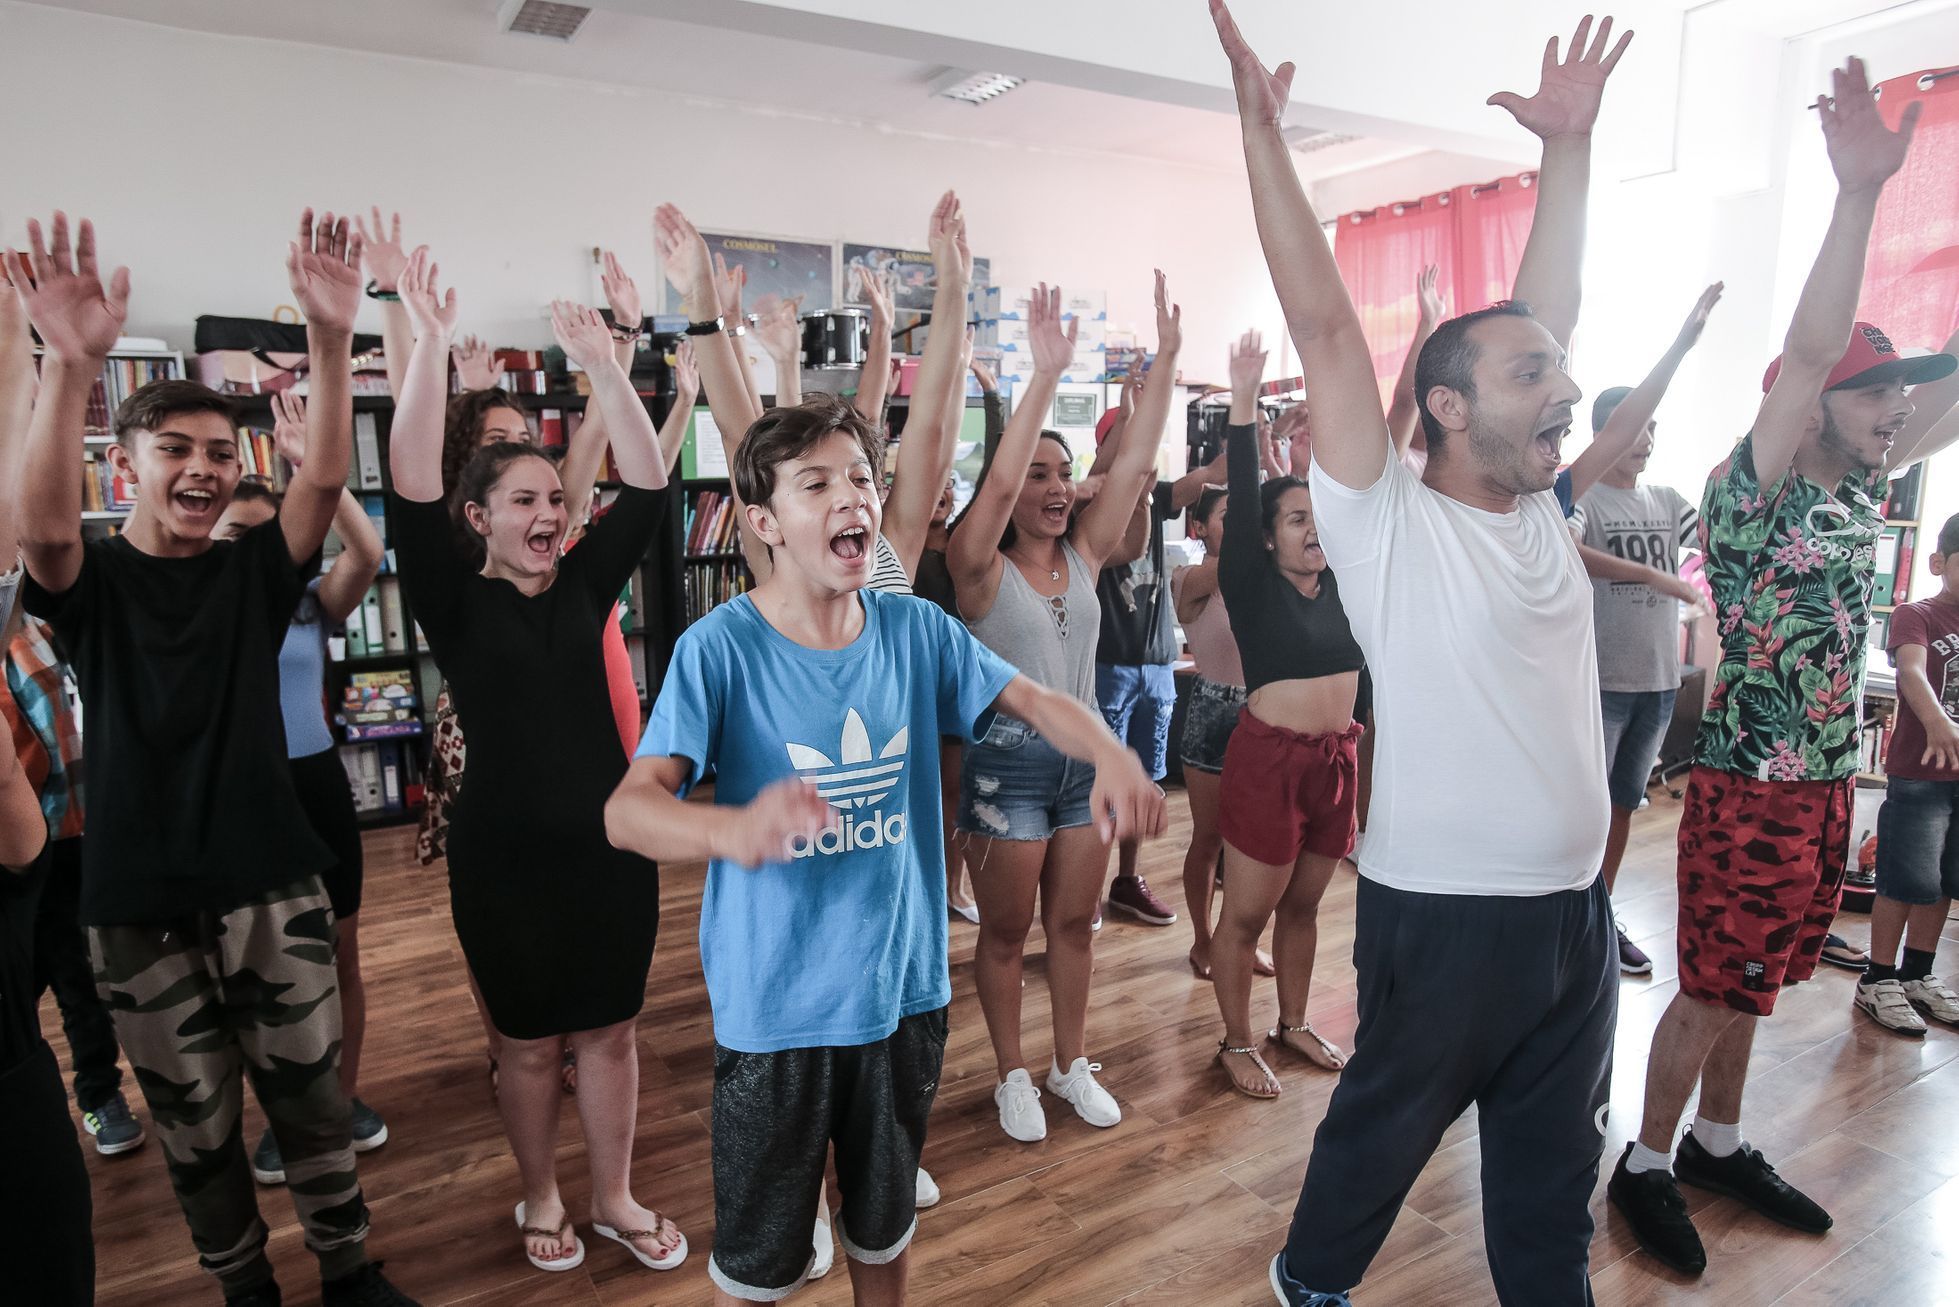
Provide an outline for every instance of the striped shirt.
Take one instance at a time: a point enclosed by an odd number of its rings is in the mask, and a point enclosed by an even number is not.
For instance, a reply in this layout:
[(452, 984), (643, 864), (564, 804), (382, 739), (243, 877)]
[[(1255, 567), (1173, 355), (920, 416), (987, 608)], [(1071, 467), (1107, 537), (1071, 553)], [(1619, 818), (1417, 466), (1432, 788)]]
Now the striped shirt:
[(914, 592), (911, 579), (903, 563), (881, 532), (876, 543), (873, 572), (866, 588), (874, 590), (911, 596)]

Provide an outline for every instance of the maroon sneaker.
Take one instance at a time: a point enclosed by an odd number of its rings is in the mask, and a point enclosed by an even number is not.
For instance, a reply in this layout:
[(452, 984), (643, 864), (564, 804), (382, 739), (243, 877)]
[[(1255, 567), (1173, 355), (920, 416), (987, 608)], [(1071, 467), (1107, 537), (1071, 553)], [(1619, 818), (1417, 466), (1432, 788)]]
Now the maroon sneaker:
[(1127, 914), (1149, 925), (1166, 926), (1176, 923), (1178, 914), (1152, 892), (1142, 877), (1117, 875), (1113, 880), (1108, 897), (1108, 906), (1110, 910)]

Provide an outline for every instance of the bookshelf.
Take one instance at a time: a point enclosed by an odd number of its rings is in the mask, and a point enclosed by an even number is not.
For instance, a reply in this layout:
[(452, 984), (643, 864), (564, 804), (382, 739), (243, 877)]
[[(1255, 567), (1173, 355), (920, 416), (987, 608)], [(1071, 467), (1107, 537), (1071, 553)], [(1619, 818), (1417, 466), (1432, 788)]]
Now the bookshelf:
[[(106, 358), (101, 375), (95, 382), (85, 410), (83, 502), (82, 522), (85, 530), (118, 532), (134, 504), (134, 489), (115, 473), (108, 456), (108, 448), (114, 444), (113, 421), (117, 408), (135, 390), (152, 381), (184, 378), (186, 374), (182, 352), (165, 349), (160, 344), (126, 338)], [(37, 345), (33, 353), (37, 373), (46, 351)]]

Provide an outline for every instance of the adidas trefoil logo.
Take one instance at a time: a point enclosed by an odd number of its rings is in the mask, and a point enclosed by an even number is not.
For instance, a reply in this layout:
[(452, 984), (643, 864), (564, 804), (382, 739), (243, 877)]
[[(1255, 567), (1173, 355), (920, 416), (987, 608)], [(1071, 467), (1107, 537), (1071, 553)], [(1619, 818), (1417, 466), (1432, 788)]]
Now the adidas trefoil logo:
[(906, 813), (901, 811), (886, 815), (874, 812), (853, 819), (855, 811), (878, 805), (902, 783), (908, 748), (908, 727), (901, 728), (874, 756), (868, 731), (858, 711), (847, 709), (837, 760), (810, 746), (786, 741), (787, 756), (798, 773), (814, 784), (821, 797), (845, 814), (839, 827), (821, 833), (814, 842), (799, 837), (791, 843), (792, 857), (800, 858), (887, 846), (905, 839)]

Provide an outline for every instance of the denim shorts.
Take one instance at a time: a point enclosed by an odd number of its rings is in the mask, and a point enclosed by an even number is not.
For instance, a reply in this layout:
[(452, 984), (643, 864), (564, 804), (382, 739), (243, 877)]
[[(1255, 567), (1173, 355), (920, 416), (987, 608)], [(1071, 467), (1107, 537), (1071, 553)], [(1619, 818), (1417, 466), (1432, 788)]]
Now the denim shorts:
[(1600, 691), (1610, 804), (1624, 810), (1636, 810), (1643, 801), (1648, 782), (1672, 718), (1677, 690), (1638, 692)]
[(1098, 663), (1096, 670), (1096, 692), (1099, 707), (1112, 733), (1137, 753), (1151, 779), (1162, 780), (1167, 773), (1168, 743), (1176, 696), (1174, 672), (1170, 664), (1124, 665)]
[(998, 714), (984, 740), (965, 748), (961, 769), (961, 789), (957, 828), (964, 833), (1008, 840), (1039, 840), (1051, 837), (1056, 830), (1087, 825), (1092, 821), (1090, 798), (1095, 774), (1092, 765), (1067, 758), (1023, 721)]
[(1877, 818), (1876, 892), (1885, 898), (1911, 905), (1933, 904), (1942, 898), (1959, 897), (1959, 821), (1959, 782), (1918, 780), (1893, 776), (1887, 780), (1886, 795)]
[(1222, 773), (1226, 749), (1247, 698), (1247, 689), (1206, 680), (1200, 676), (1194, 681), (1187, 706), (1180, 746), (1183, 768), (1216, 775)]
[(718, 1287), (740, 1300), (773, 1301), (787, 1297), (805, 1282), (813, 1260), (811, 1230), (832, 1144), (841, 1199), (836, 1231), (848, 1257), (870, 1265), (889, 1263), (904, 1251), (916, 1231), (916, 1176), (948, 1035), (948, 1010), (944, 1007), (901, 1018), (893, 1034), (872, 1044), (750, 1053), (715, 1045), (711, 1152), (716, 1231), (708, 1275)]

